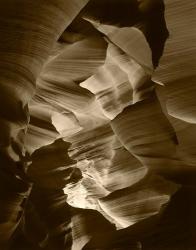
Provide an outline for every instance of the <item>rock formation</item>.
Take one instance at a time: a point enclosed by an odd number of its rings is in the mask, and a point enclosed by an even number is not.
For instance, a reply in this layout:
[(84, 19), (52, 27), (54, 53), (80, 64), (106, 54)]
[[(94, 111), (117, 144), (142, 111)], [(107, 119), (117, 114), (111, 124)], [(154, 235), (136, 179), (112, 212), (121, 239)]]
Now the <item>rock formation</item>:
[(0, 0), (0, 7), (0, 180), (0, 248), (15, 250), (66, 250), (120, 249), (177, 250), (196, 249), (195, 237), (196, 233), (195, 201), (196, 159), (195, 127), (196, 95), (194, 63), (196, 59), (194, 26), (196, 5), (193, 1), (151, 0), (37, 0)]

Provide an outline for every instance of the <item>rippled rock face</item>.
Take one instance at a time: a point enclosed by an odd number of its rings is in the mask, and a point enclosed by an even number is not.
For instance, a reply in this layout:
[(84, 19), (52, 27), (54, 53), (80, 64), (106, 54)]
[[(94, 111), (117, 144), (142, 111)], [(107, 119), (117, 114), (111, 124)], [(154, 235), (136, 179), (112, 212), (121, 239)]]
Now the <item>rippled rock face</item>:
[(0, 4), (0, 102), (0, 243), (0, 249), (59, 250), (105, 249), (194, 250), (196, 230), (195, 205), (196, 151), (195, 134), (196, 130), (195, 123), (196, 98), (194, 62), (196, 57), (195, 48), (194, 20), (196, 4), (192, 1), (152, 0), (51, 0), (47, 1), (17, 0), (2, 0)]

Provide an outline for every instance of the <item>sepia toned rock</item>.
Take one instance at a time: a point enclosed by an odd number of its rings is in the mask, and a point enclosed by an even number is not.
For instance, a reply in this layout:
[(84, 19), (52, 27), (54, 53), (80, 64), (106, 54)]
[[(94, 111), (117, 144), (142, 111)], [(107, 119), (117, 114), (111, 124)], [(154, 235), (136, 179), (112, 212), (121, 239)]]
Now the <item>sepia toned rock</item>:
[(0, 5), (0, 245), (0, 249), (21, 250), (87, 250), (100, 249), (139, 250), (143, 249), (154, 250), (192, 250), (196, 249), (195, 205), (196, 151), (195, 134), (195, 103), (196, 89), (194, 84), (195, 78), (195, 11), (196, 5), (193, 1), (151, 0), (45, 0), (1, 0)]

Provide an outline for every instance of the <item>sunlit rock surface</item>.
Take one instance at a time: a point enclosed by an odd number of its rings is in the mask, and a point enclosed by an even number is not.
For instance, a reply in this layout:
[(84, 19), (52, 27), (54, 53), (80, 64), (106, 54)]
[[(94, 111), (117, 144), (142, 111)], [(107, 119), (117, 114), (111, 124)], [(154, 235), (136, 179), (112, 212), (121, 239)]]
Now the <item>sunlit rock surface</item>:
[(73, 0), (44, 1), (2, 0), (0, 4), (0, 102), (0, 243), (0, 248), (16, 250), (60, 250), (105, 249), (192, 250), (196, 249), (195, 237), (196, 233), (195, 202), (196, 159), (195, 126), (196, 98), (195, 75), (195, 11), (196, 5), (193, 1), (151, 0)]
[[(28, 181), (24, 175), (24, 171), (26, 167), (24, 158), (25, 154), (24, 141), (24, 136), (26, 132), (26, 127), (29, 120), (28, 103), (34, 94), (36, 80), (56, 41), (64, 30), (72, 21), (88, 1), (55, 1), (50, 1), (46, 4), (42, 1), (15, 1), (11, 0), (7, 1), (2, 0), (0, 4), (0, 14), (1, 18), (0, 23), (0, 52), (1, 56), (0, 65), (1, 77), (0, 98), (1, 102), (0, 115), (0, 141), (1, 149), (0, 170), (2, 182), (1, 187), (1, 204), (4, 204), (1, 211), (0, 228), (0, 244), (2, 248), (10, 242), (10, 238), (20, 221), (24, 211), (25, 200), (29, 196), (30, 190), (30, 186)], [(4, 210), (7, 211), (7, 217), (4, 216)]]
[(154, 175), (155, 176), (145, 178), (141, 181), (136, 184), (132, 187), (129, 187), (115, 191), (110, 195), (104, 198), (101, 198), (99, 202), (102, 209), (112, 217), (116, 219), (121, 226), (123, 228), (127, 227), (141, 220), (158, 213), (161, 208), (163, 204), (167, 203), (173, 193), (175, 193), (178, 187), (171, 183), (165, 181), (158, 176)]

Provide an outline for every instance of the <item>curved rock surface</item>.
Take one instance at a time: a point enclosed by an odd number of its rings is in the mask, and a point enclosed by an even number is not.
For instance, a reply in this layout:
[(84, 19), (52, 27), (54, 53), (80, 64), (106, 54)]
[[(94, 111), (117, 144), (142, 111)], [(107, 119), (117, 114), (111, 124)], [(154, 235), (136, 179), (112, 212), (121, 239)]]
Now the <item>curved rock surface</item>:
[(196, 56), (195, 49), (194, 19), (196, 5), (193, 1), (151, 0), (51, 0), (47, 1), (17, 0), (1, 0), (0, 8), (0, 135), (0, 248), (15, 250), (46, 250), (119, 249), (180, 250), (195, 249), (194, 235), (196, 235), (195, 212), (196, 145), (195, 140), (195, 77), (194, 64)]

